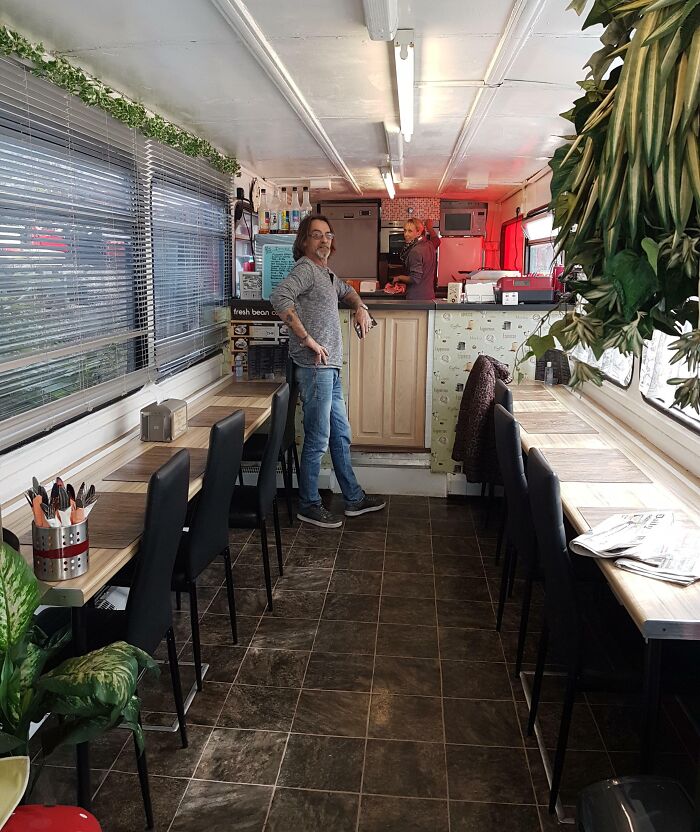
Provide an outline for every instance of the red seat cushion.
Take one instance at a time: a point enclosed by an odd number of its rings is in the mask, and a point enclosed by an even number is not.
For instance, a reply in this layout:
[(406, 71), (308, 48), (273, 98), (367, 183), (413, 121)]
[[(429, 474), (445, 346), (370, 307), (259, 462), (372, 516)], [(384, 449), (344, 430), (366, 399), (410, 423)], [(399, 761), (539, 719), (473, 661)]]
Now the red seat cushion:
[(25, 805), (17, 807), (7, 822), (2, 828), (2, 832), (101, 832), (101, 827), (93, 815), (78, 807), (64, 806)]

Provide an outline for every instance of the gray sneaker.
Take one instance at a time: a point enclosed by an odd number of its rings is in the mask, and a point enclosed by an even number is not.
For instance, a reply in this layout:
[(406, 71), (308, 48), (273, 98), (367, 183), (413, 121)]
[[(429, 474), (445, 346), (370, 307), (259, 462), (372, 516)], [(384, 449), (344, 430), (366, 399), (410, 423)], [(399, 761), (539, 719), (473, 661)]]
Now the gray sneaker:
[(345, 515), (350, 517), (359, 516), (371, 512), (382, 510), (386, 505), (386, 501), (380, 497), (367, 495), (365, 495), (359, 502), (348, 504), (345, 509)]
[(297, 519), (304, 522), (323, 528), (337, 528), (342, 526), (343, 520), (325, 509), (323, 505), (314, 505), (304, 509), (300, 509), (297, 514)]

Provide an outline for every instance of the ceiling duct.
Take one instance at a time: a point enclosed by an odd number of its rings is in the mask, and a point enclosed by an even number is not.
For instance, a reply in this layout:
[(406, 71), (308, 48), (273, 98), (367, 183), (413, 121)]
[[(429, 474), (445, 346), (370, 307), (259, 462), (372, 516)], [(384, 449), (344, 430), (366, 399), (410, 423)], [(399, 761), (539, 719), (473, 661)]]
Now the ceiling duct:
[(365, 22), (371, 40), (380, 41), (393, 41), (398, 27), (398, 0), (363, 0)]
[(393, 181), (397, 184), (403, 182), (404, 170), (403, 145), (403, 137), (398, 127), (392, 127), (385, 122), (384, 127), (386, 139), (388, 155)]

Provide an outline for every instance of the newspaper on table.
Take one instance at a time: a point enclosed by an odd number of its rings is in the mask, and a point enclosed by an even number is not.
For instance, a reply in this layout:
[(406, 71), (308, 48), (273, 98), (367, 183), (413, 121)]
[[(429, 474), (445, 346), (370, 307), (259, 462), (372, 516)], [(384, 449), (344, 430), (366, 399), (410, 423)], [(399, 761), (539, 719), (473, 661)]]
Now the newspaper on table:
[(674, 527), (674, 514), (669, 511), (660, 511), (613, 515), (594, 528), (570, 542), (570, 551), (582, 555), (616, 559), (616, 566), (634, 573), (687, 586), (700, 578), (700, 529), (693, 529)]

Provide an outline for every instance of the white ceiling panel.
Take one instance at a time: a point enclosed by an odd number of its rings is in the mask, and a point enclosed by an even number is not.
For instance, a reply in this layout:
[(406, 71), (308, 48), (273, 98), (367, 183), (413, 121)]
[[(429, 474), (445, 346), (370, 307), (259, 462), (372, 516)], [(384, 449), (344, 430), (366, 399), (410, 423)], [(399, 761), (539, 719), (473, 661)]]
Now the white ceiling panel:
[(580, 96), (581, 88), (574, 86), (566, 87), (560, 86), (534, 85), (526, 86), (519, 84), (515, 86), (502, 86), (497, 92), (488, 115), (493, 118), (502, 116), (519, 117), (543, 116), (548, 117), (569, 110), (574, 100)]
[(268, 39), (316, 38), (321, 37), (336, 38), (341, 34), (345, 36), (350, 35), (368, 39), (368, 33), (365, 26), (362, 0), (304, 0), (300, 2), (281, 3), (268, 0), (247, 0), (246, 6)]
[(427, 36), (489, 34), (500, 36), (508, 20), (513, 4), (513, 0), (437, 0), (428, 3), (423, 0), (399, 0), (399, 28), (411, 28)]
[(429, 81), (466, 80), (474, 81), (483, 80), (487, 68), (500, 37), (496, 35), (471, 36), (455, 35), (424, 38), (416, 35), (416, 81), (421, 82)]
[[(474, 153), (468, 154), (458, 167), (453, 182), (461, 182), (462, 184), (468, 180), (473, 182), (506, 183), (515, 183), (522, 182), (547, 165), (547, 160), (541, 157), (521, 156), (510, 154), (495, 155), (491, 154)], [(483, 170), (488, 172), (487, 178), (482, 175)]]
[(537, 34), (530, 37), (526, 48), (521, 52), (508, 74), (509, 79), (544, 81), (560, 79), (575, 82), (584, 78), (587, 72), (582, 68), (593, 53), (600, 47), (600, 43), (594, 39), (570, 35), (561, 35)]
[[(567, 8), (567, 3), (562, 0), (550, 0), (538, 19), (533, 32), (549, 34), (571, 34), (578, 35), (592, 5), (592, 0), (589, 1), (583, 14), (579, 16), (576, 12)], [(600, 37), (603, 30), (603, 26), (595, 26), (585, 30), (584, 36), (596, 38)]]
[(431, 86), (417, 87), (415, 101), (417, 120), (420, 124), (432, 124), (445, 118), (466, 117), (472, 106), (477, 94), (477, 87), (453, 87)]
[(354, 172), (364, 164), (385, 165), (388, 152), (383, 124), (362, 119), (354, 119), (336, 118), (321, 121), (323, 126), (331, 140), (338, 149), (345, 160), (353, 163), (352, 167)]

